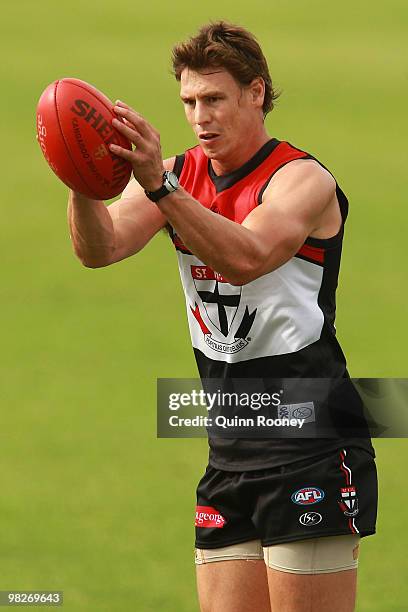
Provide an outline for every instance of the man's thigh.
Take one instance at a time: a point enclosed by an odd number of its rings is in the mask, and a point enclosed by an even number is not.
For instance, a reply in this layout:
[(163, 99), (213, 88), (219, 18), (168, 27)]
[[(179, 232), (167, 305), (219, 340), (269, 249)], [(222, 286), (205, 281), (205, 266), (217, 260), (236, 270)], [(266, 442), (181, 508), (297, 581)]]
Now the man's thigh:
[(195, 560), (197, 572), (197, 584), (201, 612), (271, 612), (269, 596), (267, 572), (262, 545), (258, 539), (215, 549), (195, 549)]
[(210, 550), (196, 549), (197, 579), (199, 599), (202, 612), (245, 612), (255, 610), (262, 612), (326, 612), (353, 612), (356, 592), (356, 580), (359, 537), (354, 535), (337, 537), (319, 538), (262, 548), (261, 542), (257, 540)]
[(205, 565), (197, 566), (197, 586), (201, 612), (347, 612), (353, 612), (355, 608), (357, 573), (357, 569), (327, 574), (307, 575), (292, 574), (268, 568), (263, 561), (234, 560)]
[(271, 608), (280, 612), (334, 612), (353, 612), (355, 603), (360, 536), (356, 535), (346, 535), (342, 536), (322, 537), (271, 546), (263, 549), (267, 568)]
[(266, 566), (263, 560), (236, 559), (197, 565), (197, 586), (201, 612), (271, 612)]
[(282, 572), (268, 568), (268, 578), (270, 597), (270, 601), (272, 612), (353, 612), (355, 608), (357, 570), (351, 570), (333, 573), (312, 575), (301, 575)]

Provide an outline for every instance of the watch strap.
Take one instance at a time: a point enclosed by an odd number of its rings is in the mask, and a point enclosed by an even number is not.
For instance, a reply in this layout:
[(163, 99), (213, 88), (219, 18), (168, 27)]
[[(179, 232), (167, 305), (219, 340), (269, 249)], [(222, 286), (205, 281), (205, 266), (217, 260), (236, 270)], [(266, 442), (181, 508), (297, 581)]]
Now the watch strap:
[(161, 187), (157, 190), (152, 192), (150, 192), (146, 190), (145, 191), (146, 196), (152, 201), (156, 203), (162, 198), (169, 194), (170, 193), (171, 193), (176, 190), (174, 189), (170, 189), (166, 186), (168, 170), (163, 173), (163, 183)]

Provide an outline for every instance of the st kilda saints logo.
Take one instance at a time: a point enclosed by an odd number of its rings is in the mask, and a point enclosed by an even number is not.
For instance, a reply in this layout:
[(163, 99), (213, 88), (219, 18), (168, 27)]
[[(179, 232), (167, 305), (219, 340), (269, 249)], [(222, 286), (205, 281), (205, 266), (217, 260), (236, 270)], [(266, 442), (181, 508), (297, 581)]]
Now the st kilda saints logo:
[[(247, 305), (242, 317), (238, 319), (237, 314), (241, 299), (242, 287), (230, 285), (222, 276), (207, 266), (195, 266), (191, 265), (191, 272), (194, 284), (208, 318), (214, 326), (220, 333), (220, 339), (214, 338), (212, 332), (205, 323), (202, 317), (204, 313), (200, 311), (200, 307), (196, 302), (194, 308), (190, 306), (191, 310), (203, 333), (206, 344), (214, 350), (223, 353), (235, 353), (247, 346), (249, 340), (248, 336), (256, 315), (257, 309), (250, 313)], [(223, 339), (234, 340), (228, 342)]]
[(359, 512), (358, 499), (356, 492), (356, 488), (353, 486), (349, 486), (340, 489), (341, 495), (341, 499), (338, 503), (345, 516), (352, 517), (356, 516)]

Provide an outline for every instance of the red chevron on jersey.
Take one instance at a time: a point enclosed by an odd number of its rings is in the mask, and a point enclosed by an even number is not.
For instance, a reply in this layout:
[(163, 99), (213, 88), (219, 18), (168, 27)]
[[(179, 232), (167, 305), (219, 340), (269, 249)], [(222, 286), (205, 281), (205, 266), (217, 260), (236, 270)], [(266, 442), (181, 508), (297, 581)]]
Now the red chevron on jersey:
[(311, 260), (315, 262), (323, 264), (324, 262), (324, 248), (315, 247), (305, 244), (304, 244), (298, 252), (298, 255), (302, 256), (302, 255)]

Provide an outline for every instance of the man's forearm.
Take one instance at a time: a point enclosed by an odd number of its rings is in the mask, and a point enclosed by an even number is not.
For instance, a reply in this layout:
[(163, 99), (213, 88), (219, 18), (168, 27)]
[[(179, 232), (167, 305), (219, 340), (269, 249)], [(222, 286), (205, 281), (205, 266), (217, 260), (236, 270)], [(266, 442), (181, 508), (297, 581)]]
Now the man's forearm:
[(68, 222), (70, 230), (70, 235), (75, 253), (85, 266), (92, 267), (100, 267), (109, 265), (115, 248), (115, 240), (113, 223), (110, 215), (105, 205), (102, 201), (92, 200), (76, 192), (70, 191), (68, 206)]
[(179, 189), (159, 201), (158, 206), (182, 240), (186, 247), (202, 261), (226, 278), (231, 284), (243, 284), (249, 281), (252, 274), (262, 257), (256, 240), (251, 231), (237, 223), (230, 220), (207, 209), (197, 202), (184, 189)]

